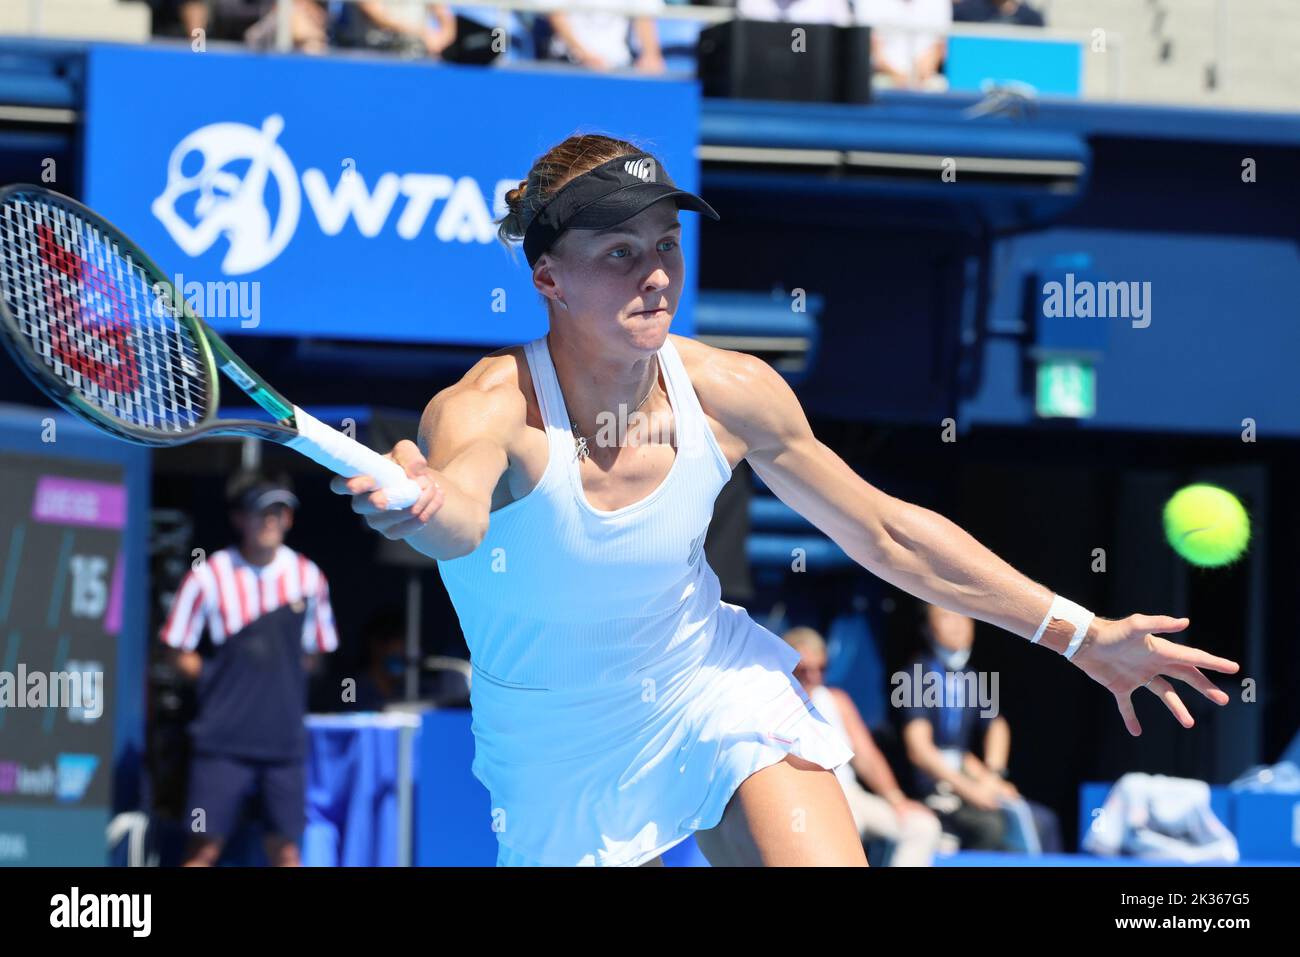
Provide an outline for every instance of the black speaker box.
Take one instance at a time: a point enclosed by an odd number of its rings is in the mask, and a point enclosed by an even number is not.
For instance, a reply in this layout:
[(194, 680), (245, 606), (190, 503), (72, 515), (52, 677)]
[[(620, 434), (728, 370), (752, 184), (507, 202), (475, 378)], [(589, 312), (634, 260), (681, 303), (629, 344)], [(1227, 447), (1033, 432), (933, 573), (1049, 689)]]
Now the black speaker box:
[[(725, 98), (823, 102), (834, 102), (840, 94), (839, 63), (841, 55), (839, 28), (830, 24), (807, 24), (736, 19), (702, 30), (697, 47), (698, 67), (704, 96)], [(795, 33), (796, 28), (805, 31), (800, 38)]]
[(871, 28), (867, 26), (852, 26), (839, 29), (840, 48), (839, 53), (839, 102), (865, 104), (871, 102), (872, 88)]
[[(457, 13), (457, 39), (442, 52), (442, 59), (447, 62), (471, 65), (484, 65), (492, 62), (500, 55), (498, 51), (493, 49), (493, 28), (469, 19)], [(503, 36), (503, 42), (508, 44), (508, 38)]]

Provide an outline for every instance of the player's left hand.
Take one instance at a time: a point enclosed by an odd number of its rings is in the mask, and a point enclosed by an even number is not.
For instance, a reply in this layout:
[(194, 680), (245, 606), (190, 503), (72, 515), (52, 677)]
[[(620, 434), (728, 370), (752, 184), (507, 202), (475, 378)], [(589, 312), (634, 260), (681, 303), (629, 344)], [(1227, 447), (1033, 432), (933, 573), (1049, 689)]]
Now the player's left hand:
[(1240, 669), (1236, 662), (1170, 641), (1155, 634), (1184, 631), (1190, 619), (1134, 614), (1119, 620), (1094, 618), (1092, 632), (1070, 661), (1113, 694), (1127, 730), (1135, 737), (1142, 731), (1131, 700), (1133, 692), (1145, 687), (1160, 698), (1184, 728), (1193, 728), (1194, 720), (1166, 676), (1184, 681), (1219, 706), (1228, 704), (1229, 696), (1213, 684), (1199, 669), (1203, 668), (1232, 675)]

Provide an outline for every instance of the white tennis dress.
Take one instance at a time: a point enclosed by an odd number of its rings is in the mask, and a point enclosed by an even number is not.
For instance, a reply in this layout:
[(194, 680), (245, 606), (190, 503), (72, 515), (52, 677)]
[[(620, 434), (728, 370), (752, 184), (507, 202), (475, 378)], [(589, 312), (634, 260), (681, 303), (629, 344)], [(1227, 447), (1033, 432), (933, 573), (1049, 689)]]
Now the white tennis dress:
[(640, 865), (720, 819), (731, 795), (746, 777), (792, 753), (832, 770), (854, 754), (813, 705), (792, 672), (800, 654), (751, 619), (743, 608), (720, 601), (719, 580), (705, 559), (702, 546), (716, 496), (731, 474), (671, 339), (658, 352), (676, 424), (677, 452), (667, 478), (644, 499), (612, 511), (593, 508), (582, 488), (568, 416), (544, 335), (524, 346), (549, 440), (549, 460), (542, 478), (530, 493), (492, 513), (486, 538), (472, 554), (438, 564), (467, 640), (473, 666), (471, 698), (475, 756), (472, 770), (491, 794), (491, 821), (499, 842), (498, 865)]

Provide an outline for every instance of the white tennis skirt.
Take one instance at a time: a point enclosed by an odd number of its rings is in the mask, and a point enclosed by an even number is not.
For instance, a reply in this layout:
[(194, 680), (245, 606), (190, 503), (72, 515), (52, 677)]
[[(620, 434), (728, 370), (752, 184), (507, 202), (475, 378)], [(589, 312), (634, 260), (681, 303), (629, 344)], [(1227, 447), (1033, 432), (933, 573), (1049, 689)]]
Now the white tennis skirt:
[(686, 839), (695, 831), (717, 826), (733, 793), (748, 776), (793, 754), (831, 770), (854, 756), (847, 742), (819, 713), (792, 672), (801, 657), (790, 645), (752, 620), (745, 609), (722, 601), (695, 641), (635, 675), (636, 681), (581, 691), (527, 690), (496, 683), (476, 670), (471, 691), (476, 748), (473, 771), (492, 796), (492, 825), (499, 842), (498, 866), (639, 866)]

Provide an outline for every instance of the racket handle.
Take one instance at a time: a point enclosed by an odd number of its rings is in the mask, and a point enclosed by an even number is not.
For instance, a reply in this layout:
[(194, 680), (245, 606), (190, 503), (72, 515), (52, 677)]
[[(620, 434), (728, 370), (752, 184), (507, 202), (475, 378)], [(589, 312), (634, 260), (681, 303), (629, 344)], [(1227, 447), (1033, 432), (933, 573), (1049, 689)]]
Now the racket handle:
[(339, 475), (346, 477), (365, 475), (373, 477), (385, 493), (389, 510), (405, 509), (415, 503), (421, 493), (417, 483), (406, 475), (400, 466), (364, 445), (350, 438), (295, 406), (294, 411), (299, 435), (285, 444)]

